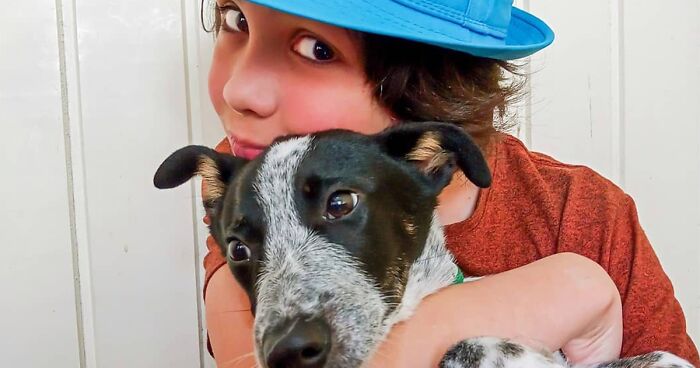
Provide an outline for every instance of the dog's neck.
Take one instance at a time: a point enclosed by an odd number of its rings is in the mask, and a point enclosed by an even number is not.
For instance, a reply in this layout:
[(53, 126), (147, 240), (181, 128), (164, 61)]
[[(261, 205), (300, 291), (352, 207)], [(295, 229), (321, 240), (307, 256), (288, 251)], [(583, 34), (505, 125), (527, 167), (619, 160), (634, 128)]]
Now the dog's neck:
[[(447, 249), (443, 229), (435, 213), (432, 220), (431, 226), (423, 252), (410, 268), (408, 279), (401, 303), (397, 309), (390, 315), (386, 322), (387, 331), (393, 325), (410, 317), (422, 299), (444, 287), (452, 284), (459, 270), (452, 255)], [(465, 281), (471, 281), (468, 277)]]

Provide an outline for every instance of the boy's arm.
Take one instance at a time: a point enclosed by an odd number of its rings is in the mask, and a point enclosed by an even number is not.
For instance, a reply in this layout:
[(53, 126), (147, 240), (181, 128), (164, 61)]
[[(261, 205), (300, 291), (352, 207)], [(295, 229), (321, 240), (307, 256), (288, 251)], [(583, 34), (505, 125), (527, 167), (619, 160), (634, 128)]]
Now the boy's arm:
[(253, 353), (253, 317), (247, 295), (234, 278), (228, 267), (224, 266), (215, 271), (208, 283), (205, 301), (206, 322), (210, 341), (217, 368), (247, 368), (254, 367), (256, 362)]
[[(606, 273), (595, 263), (581, 256), (570, 254), (556, 254), (520, 268), (472, 282), (447, 288), (425, 299), (412, 318), (396, 326), (369, 366), (384, 367), (435, 367), (451, 345), (467, 337), (485, 335), (509, 337), (534, 347), (556, 349), (570, 341), (572, 345), (565, 346), (565, 352), (573, 357), (590, 353), (603, 359), (616, 358), (619, 351), (621, 336), (619, 295)], [(253, 363), (252, 318), (246, 296), (226, 267), (221, 267), (209, 281), (205, 305), (210, 338), (218, 368), (250, 367)]]
[(669, 351), (687, 360), (694, 365), (700, 367), (697, 348), (687, 333), (685, 318), (680, 305), (674, 294), (673, 286), (664, 271), (651, 245), (639, 223), (636, 207), (632, 199), (626, 195), (622, 199), (612, 226), (613, 230), (607, 249), (607, 270), (618, 287), (623, 303), (623, 319), (624, 323), (622, 355), (626, 357), (637, 355), (657, 350)]
[(449, 287), (425, 299), (410, 319), (397, 325), (375, 355), (369, 367), (436, 367), (445, 352), (454, 344), (466, 338), (480, 336), (493, 336), (510, 338), (531, 347), (554, 351), (562, 347), (569, 360), (579, 363), (616, 359), (619, 354), (622, 336), (622, 323), (620, 299), (614, 284), (598, 264), (584, 257), (569, 253), (561, 253), (537, 261), (525, 266), (481, 279), (477, 281)]

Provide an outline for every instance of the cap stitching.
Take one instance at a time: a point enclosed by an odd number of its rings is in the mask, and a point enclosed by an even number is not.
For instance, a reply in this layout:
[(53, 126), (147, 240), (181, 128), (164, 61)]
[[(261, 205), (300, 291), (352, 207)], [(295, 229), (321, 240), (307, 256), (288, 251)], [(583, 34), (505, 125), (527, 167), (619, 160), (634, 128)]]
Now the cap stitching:
[[(439, 31), (427, 28), (420, 25), (404, 19), (398, 17), (382, 9), (375, 6), (370, 1), (366, 0), (361, 0), (383, 14), (373, 13), (373, 14), (402, 27), (408, 30), (416, 30), (408, 27), (408, 25), (413, 26), (419, 28), (418, 32), (427, 35), (434, 34), (438, 34), (448, 38), (452, 40), (457, 41), (464, 42), (464, 39), (457, 38)], [(397, 20), (403, 21), (404, 23), (397, 22)], [(388, 18), (382, 15), (388, 15)]]
[[(429, 3), (424, 0), (413, 0), (412, 2), (429, 9), (450, 17), (458, 18), (461, 16), (459, 12), (451, 8), (442, 5)], [(400, 1), (394, 0), (404, 5), (405, 5), (406, 0)]]
[[(462, 25), (468, 24), (472, 24), (476, 25), (481, 26), (488, 29), (489, 31), (493, 31), (495, 35), (505, 37), (507, 32), (507, 28), (499, 27), (494, 26), (471, 18), (466, 15), (471, 7), (472, 2), (470, 1), (466, 12), (460, 15), (460, 13), (440, 5), (434, 4), (429, 3), (424, 0), (412, 0), (416, 3), (424, 7), (442, 14), (449, 17), (453, 18), (457, 18), (456, 20), (460, 20), (459, 18), (462, 18)], [(458, 24), (458, 22), (454, 22)]]

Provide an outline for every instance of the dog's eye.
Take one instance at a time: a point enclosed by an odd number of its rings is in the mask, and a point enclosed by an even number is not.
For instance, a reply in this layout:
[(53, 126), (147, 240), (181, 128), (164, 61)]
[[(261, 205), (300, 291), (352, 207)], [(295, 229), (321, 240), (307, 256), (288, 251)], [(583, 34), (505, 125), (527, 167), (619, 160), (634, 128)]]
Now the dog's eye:
[(348, 191), (337, 191), (332, 194), (327, 201), (326, 210), (324, 217), (329, 220), (335, 220), (348, 214), (357, 206), (359, 198), (356, 193)]
[(227, 255), (232, 261), (236, 262), (240, 262), (249, 261), (251, 254), (251, 252), (248, 246), (239, 240), (235, 239), (228, 243), (227, 248)]

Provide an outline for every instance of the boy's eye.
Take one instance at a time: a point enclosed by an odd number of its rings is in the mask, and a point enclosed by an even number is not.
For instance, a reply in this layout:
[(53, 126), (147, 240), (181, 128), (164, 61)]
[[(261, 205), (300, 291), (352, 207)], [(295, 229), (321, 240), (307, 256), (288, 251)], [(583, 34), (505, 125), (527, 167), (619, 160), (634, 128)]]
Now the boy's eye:
[(305, 36), (293, 45), (293, 50), (302, 56), (314, 61), (323, 62), (331, 61), (335, 55), (331, 47), (315, 38), (309, 36)]
[(221, 24), (222, 28), (226, 31), (233, 32), (248, 32), (248, 25), (245, 16), (239, 9), (228, 7), (220, 7), (221, 20)]

